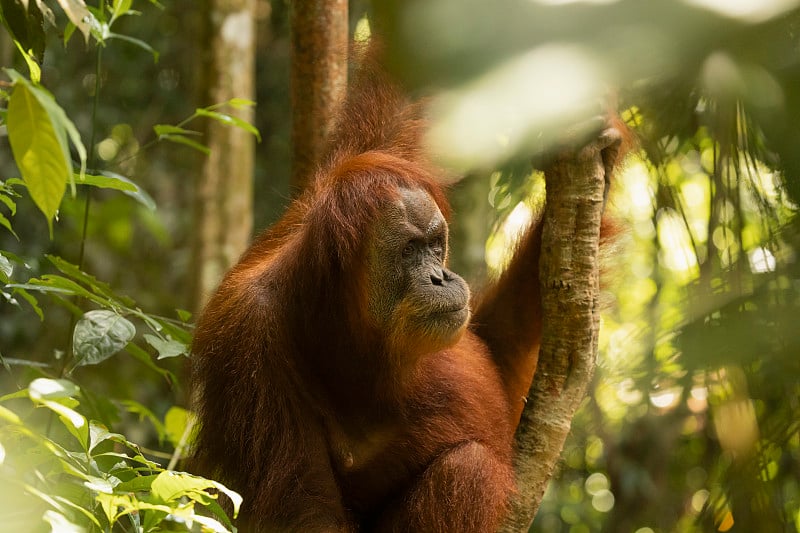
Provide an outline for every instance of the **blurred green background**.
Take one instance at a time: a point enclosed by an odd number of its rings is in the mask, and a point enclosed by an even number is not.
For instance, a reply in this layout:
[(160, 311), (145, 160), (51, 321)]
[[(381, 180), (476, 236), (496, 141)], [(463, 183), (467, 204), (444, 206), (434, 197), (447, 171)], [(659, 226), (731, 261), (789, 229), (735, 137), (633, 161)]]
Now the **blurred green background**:
[[(575, 419), (560, 465), (531, 531), (542, 532), (650, 532), (690, 531), (787, 532), (800, 530), (800, 227), (796, 214), (800, 192), (800, 2), (790, 0), (614, 0), (574, 2), (566, 0), (441, 0), (369, 3), (363, 0), (350, 2), (351, 29), (366, 15), (384, 19), (392, 68), (416, 94), (433, 94), (431, 144), (443, 162), (466, 175), (450, 192), (455, 209), (451, 266), (478, 287), (498, 272), (516, 235), (540, 205), (543, 183), (528, 161), (544, 157), (564, 141), (593, 133), (598, 115), (615, 106), (637, 140), (618, 175), (609, 207), (625, 231), (607, 254), (599, 365), (589, 395)], [(175, 145), (162, 145), (129, 160), (151, 137), (154, 123), (176, 124), (202, 105), (197, 66), (207, 44), (201, 31), (204, 12), (193, 0), (174, 0), (159, 7), (141, 1), (142, 15), (121, 22), (123, 31), (150, 44), (160, 54), (158, 62), (137, 47), (115, 42), (104, 51), (96, 153), (103, 164), (140, 184), (157, 203), (155, 212), (117, 192), (98, 193), (92, 208), (84, 269), (152, 312), (167, 314), (188, 306), (193, 181), (203, 154)], [(258, 231), (277, 219), (289, 201), (289, 30), (287, 1), (257, 1), (256, 125), (263, 137), (256, 154), (254, 220)], [(23, 194), (12, 222), (19, 239), (0, 228), (0, 247), (26, 260), (32, 277), (48, 270), (42, 255), (51, 252), (77, 263), (84, 204), (66, 196), (51, 241), (44, 218)], [(87, 140), (95, 78), (93, 51), (75, 37), (64, 47), (57, 32), (50, 32), (41, 78)], [(70, 337), (69, 315), (53, 306), (43, 322), (27, 307), (0, 300), (0, 352), (7, 360), (50, 361)], [(99, 395), (138, 400), (161, 418), (173, 404), (186, 404), (185, 392), (132, 357), (120, 357), (111, 365), (80, 369)], [(161, 448), (153, 427), (131, 416), (118, 420), (116, 430), (155, 450)], [(28, 366), (11, 364), (0, 384), (8, 393), (37, 373)], [(0, 30), (0, 65), (26, 71), (9, 38)], [(4, 131), (0, 131), (0, 180), (18, 176)], [(167, 360), (167, 367), (182, 376), (184, 361)]]

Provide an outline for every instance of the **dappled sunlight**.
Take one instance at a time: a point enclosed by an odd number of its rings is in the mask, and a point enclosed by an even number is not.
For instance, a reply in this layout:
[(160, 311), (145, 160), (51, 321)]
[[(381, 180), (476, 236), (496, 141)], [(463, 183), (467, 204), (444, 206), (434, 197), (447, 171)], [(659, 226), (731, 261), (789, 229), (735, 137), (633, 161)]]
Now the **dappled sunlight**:
[(755, 23), (762, 22), (782, 14), (797, 7), (800, 3), (796, 0), (683, 0), (688, 4), (698, 6), (732, 18), (738, 19), (744, 22)]
[(508, 262), (513, 254), (516, 245), (522, 234), (529, 225), (533, 216), (533, 210), (524, 202), (519, 202), (509, 215), (503, 222), (498, 229), (487, 242), (485, 255), (487, 267), (493, 272), (500, 272)]
[(590, 130), (595, 124), (588, 122), (581, 126), (573, 125), (600, 115), (602, 98), (605, 93), (602, 71), (597, 58), (588, 50), (574, 45), (552, 44), (539, 47), (509, 60), (467, 85), (438, 97), (433, 106), (434, 125), (428, 136), (428, 142), (433, 153), (440, 154), (445, 162), (458, 169), (489, 168), (523, 150), (533, 153), (544, 150), (553, 143), (564, 139), (564, 128), (570, 125), (570, 135), (578, 136)]

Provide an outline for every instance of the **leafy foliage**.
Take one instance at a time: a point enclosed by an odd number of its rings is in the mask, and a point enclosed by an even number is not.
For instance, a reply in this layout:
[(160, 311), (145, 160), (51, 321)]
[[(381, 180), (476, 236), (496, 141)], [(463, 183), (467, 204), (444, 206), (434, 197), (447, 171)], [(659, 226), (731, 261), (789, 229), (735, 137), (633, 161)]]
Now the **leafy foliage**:
[[(217, 482), (177, 471), (176, 466), (192, 440), (193, 414), (173, 404), (161, 417), (143, 404), (123, 394), (110, 397), (95, 389), (98, 383), (91, 379), (91, 368), (113, 365), (126, 353), (173, 388), (178, 384), (172, 370), (160, 364), (187, 354), (191, 338), (190, 313), (178, 310), (174, 319), (145, 311), (132, 299), (83, 270), (83, 250), (77, 265), (56, 254), (44, 253), (32, 260), (0, 249), (0, 297), (23, 313), (26, 307), (49, 324), (63, 323), (65, 317), (55, 312), (53, 304), (66, 310), (70, 333), (62, 349), (25, 358), (0, 358), (2, 364), (16, 390), (0, 398), (0, 484), (4, 485), (0, 516), (4, 527), (18, 531), (38, 530), (47, 523), (53, 531), (153, 531), (174, 530), (231, 531), (242, 498)], [(59, 19), (43, 1), (4, 0), (0, 5), (0, 19), (29, 68), (29, 79), (10, 67), (5, 69), (11, 91), (0, 93), (9, 105), (0, 112), (0, 126), (4, 126), (21, 178), (0, 179), (0, 227), (20, 240), (14, 221), (19, 203), (31, 199), (44, 216), (53, 239), (55, 224), (71, 219), (70, 203), (81, 189), (87, 197), (92, 189), (125, 194), (150, 212), (156, 208), (153, 200), (134, 180), (120, 173), (122, 158), (114, 169), (93, 169), (97, 160), (93, 119), (90, 150), (85, 149), (80, 132), (53, 96), (41, 83), (40, 63), (51, 30), (62, 31), (65, 45), (76, 28), (88, 43), (94, 44), (98, 73), (103, 51), (114, 40), (128, 42), (158, 58), (158, 53), (145, 42), (114, 30), (121, 19), (136, 14), (132, 0), (115, 0), (88, 7), (83, 0), (57, 1), (66, 20), (64, 28), (56, 29)], [(260, 135), (254, 127), (222, 112), (225, 107), (251, 106), (252, 102), (236, 99), (199, 109), (178, 126), (156, 126), (156, 138), (135, 154), (161, 140), (170, 140), (208, 151), (201, 141), (185, 142), (192, 133), (182, 127), (193, 119), (211, 119)], [(175, 450), (170, 454), (144, 448), (112, 427), (128, 415), (150, 423), (160, 443)], [(88, 202), (83, 223), (91, 221)], [(152, 459), (169, 460), (166, 468)]]

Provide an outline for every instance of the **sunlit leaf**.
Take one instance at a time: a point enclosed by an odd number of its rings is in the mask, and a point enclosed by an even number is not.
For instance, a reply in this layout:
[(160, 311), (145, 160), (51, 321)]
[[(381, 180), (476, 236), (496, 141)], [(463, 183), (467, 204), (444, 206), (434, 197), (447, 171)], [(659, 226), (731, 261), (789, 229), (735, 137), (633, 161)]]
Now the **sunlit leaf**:
[(86, 529), (83, 527), (71, 521), (63, 514), (54, 510), (48, 510), (43, 513), (42, 519), (49, 524), (52, 532), (67, 533), (85, 533)]
[(186, 497), (196, 500), (201, 492), (205, 497), (209, 496), (204, 492), (210, 489), (215, 489), (227, 495), (233, 503), (234, 518), (238, 513), (242, 500), (240, 495), (217, 482), (178, 472), (164, 471), (152, 482), (151, 489), (154, 498), (167, 503)]
[[(68, 177), (72, 173), (71, 160), (68, 148), (66, 132), (55, 124), (54, 120), (35, 93), (32, 85), (23, 81), (17, 80), (9, 102), (7, 119), (9, 140), (14, 157), (33, 200), (46, 217), (50, 226), (57, 211), (64, 193)], [(40, 90), (42, 97), (50, 97)]]
[(6, 278), (10, 278), (13, 272), (13, 266), (11, 263), (4, 255), (0, 254), (0, 271)]
[(190, 424), (194, 424), (194, 418), (191, 412), (178, 406), (172, 406), (165, 415), (164, 424), (166, 435), (173, 446), (177, 448), (181, 442), (187, 429)]
[(153, 126), (154, 133), (160, 137), (163, 135), (175, 134), (201, 136), (201, 132), (190, 130), (177, 126), (165, 124), (157, 124)]
[(261, 139), (260, 132), (253, 126), (247, 122), (237, 117), (230, 115), (214, 111), (210, 111), (204, 108), (200, 108), (195, 111), (196, 115), (207, 117), (226, 125), (230, 126), (234, 126), (244, 130), (254, 135), (260, 143)]
[(209, 155), (211, 152), (208, 147), (190, 139), (182, 135), (162, 134), (164, 135), (159, 136), (159, 140), (164, 140), (188, 146), (205, 154), (205, 155)]
[(76, 325), (73, 336), (73, 350), (77, 366), (91, 365), (99, 363), (107, 359), (125, 347), (135, 334), (135, 327), (130, 321), (112, 311), (104, 310), (95, 310), (85, 313)]
[(163, 339), (153, 335), (145, 334), (144, 337), (148, 344), (149, 344), (158, 351), (158, 359), (170, 358), (188, 354), (188, 346), (182, 343), (172, 339)]
[(39, 378), (32, 381), (28, 388), (28, 393), (33, 400), (56, 400), (73, 397), (79, 393), (79, 388), (75, 384), (68, 380), (43, 378)]
[(87, 43), (93, 26), (96, 22), (95, 18), (87, 8), (83, 0), (57, 0), (62, 9), (72, 23), (79, 30), (82, 32)]

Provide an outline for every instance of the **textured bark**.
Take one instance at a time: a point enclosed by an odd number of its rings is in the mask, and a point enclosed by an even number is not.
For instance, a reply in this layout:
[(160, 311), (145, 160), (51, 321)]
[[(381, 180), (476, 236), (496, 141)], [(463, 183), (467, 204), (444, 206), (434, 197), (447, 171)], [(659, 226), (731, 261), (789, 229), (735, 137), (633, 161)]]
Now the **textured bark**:
[(295, 0), (291, 5), (291, 54), (292, 132), (292, 166), (291, 189), (296, 196), (309, 184), (322, 153), (339, 105), (343, 98), (347, 83), (348, 17), (348, 0)]
[[(212, 153), (206, 158), (195, 191), (195, 231), (193, 235), (193, 279), (191, 299), (193, 308), (198, 310), (229, 267), (233, 265), (250, 241), (252, 228), (253, 175), (255, 140), (251, 134), (239, 128), (227, 126), (215, 121), (207, 121), (207, 143)], [(207, 39), (209, 53), (204, 69), (207, 92), (205, 105), (222, 102), (234, 98), (254, 99), (255, 91), (254, 73), (255, 58), (255, 0), (207, 0)], [(252, 124), (253, 109), (236, 110), (224, 110)]]
[(598, 254), (601, 219), (603, 210), (606, 172), (603, 149), (618, 146), (619, 136), (614, 130), (609, 130), (594, 142), (575, 153), (562, 154), (545, 172), (547, 190), (540, 263), (540, 274), (542, 289), (543, 334), (537, 369), (516, 435), (517, 452), (515, 465), (519, 494), (513, 505), (511, 516), (502, 531), (509, 532), (523, 532), (529, 529), (559, 458), (575, 412), (583, 399), (595, 368), (599, 322), (598, 298), (599, 290)]

